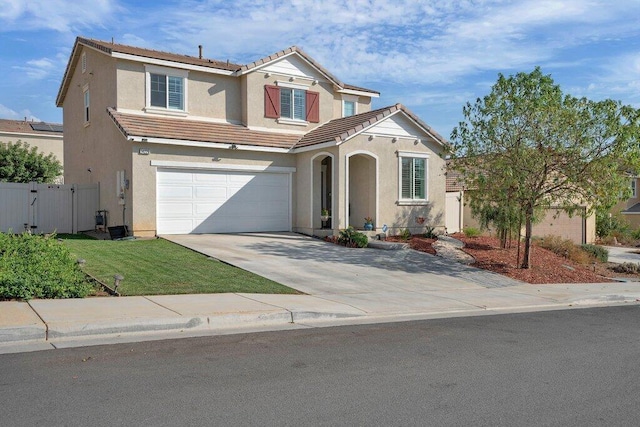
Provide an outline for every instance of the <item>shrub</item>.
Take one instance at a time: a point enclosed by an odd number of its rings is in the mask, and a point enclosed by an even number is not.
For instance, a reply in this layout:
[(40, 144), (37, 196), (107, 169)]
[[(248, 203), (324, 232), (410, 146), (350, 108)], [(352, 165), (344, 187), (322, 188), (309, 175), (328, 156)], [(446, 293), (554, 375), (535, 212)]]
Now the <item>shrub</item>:
[(640, 228), (637, 229), (631, 232), (631, 237), (635, 240), (640, 240)]
[(627, 262), (625, 263), (619, 264), (612, 267), (611, 268), (614, 272), (626, 274), (636, 274), (640, 272), (640, 264), (639, 264)]
[(401, 231), (399, 235), (402, 240), (405, 241), (409, 240), (411, 237), (411, 231), (407, 228), (406, 228), (402, 230)]
[(338, 243), (348, 247), (355, 247), (362, 248), (368, 246), (368, 237), (364, 234), (357, 231), (352, 227), (348, 228), (340, 231), (338, 238)]
[(57, 242), (55, 235), (47, 237), (24, 233), (22, 234), (0, 234), (0, 299), (65, 298), (86, 297), (92, 290), (92, 286), (87, 283), (84, 275), (77, 264), (72, 258), (67, 247)]
[(463, 233), (464, 233), (466, 237), (471, 237), (469, 238), (477, 237), (481, 234), (480, 230), (474, 227), (467, 227), (463, 229)]
[(624, 219), (617, 215), (610, 215), (607, 210), (596, 210), (596, 235), (602, 239), (608, 237), (615, 237), (619, 240), (624, 239), (624, 237), (629, 235), (629, 223)]
[(589, 244), (581, 244), (581, 249), (595, 258), (601, 262), (607, 262), (608, 260), (609, 251), (605, 248), (601, 246)]
[(587, 264), (592, 261), (592, 256), (570, 240), (556, 236), (550, 235), (536, 241), (536, 244), (541, 247), (549, 250), (560, 256), (564, 257), (579, 264)]
[(426, 227), (426, 230), (423, 237), (431, 239), (436, 239), (437, 237), (437, 235), (434, 230), (435, 230), (435, 227)]

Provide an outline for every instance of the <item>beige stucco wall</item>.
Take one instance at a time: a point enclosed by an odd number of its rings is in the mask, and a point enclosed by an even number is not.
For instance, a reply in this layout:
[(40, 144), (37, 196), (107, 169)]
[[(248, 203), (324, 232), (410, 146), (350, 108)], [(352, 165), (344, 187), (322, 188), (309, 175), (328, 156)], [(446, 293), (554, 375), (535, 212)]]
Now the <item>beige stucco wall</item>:
[[(190, 147), (143, 143), (132, 143), (131, 148), (133, 174), (131, 178), (133, 218), (133, 230), (135, 235), (144, 236), (155, 235), (156, 229), (156, 178), (157, 166), (151, 166), (151, 162), (156, 160), (163, 161), (201, 163), (211, 164), (213, 170), (218, 165), (243, 165), (273, 167), (296, 167), (296, 161), (295, 156), (289, 154), (256, 152), (198, 147)], [(148, 155), (138, 154), (141, 147), (150, 150)], [(293, 205), (293, 218), (296, 218), (296, 206)]]
[(31, 147), (36, 147), (40, 153), (46, 155), (53, 154), (64, 166), (64, 161), (63, 136), (47, 135), (37, 135), (22, 133), (0, 132), (0, 142), (5, 143), (20, 141), (27, 144)]
[[(79, 64), (71, 77), (71, 81), (63, 105), (63, 115), (65, 136), (64, 149), (65, 168), (64, 166), (65, 183), (100, 183), (100, 199), (99, 208), (108, 210), (108, 225), (122, 225), (122, 205), (119, 205), (116, 193), (116, 171), (123, 169), (128, 177), (131, 173), (130, 144), (122, 135), (106, 112), (106, 107), (116, 105), (117, 94), (116, 87), (116, 73), (115, 60), (88, 48), (82, 48), (87, 54), (87, 71), (82, 73)], [(90, 121), (88, 125), (84, 125), (83, 86), (89, 84), (90, 98)], [(131, 213), (129, 209), (126, 224), (131, 225)], [(127, 193), (127, 207), (131, 202), (131, 194)]]
[[(242, 110), (240, 80), (236, 77), (201, 72), (190, 70), (187, 79), (187, 100), (186, 108), (189, 115), (219, 119), (239, 123), (242, 118)], [(146, 106), (146, 77), (144, 64), (119, 59), (117, 67), (118, 81), (118, 108), (143, 111)]]
[[(342, 208), (339, 212), (341, 229), (350, 224), (356, 228), (363, 228), (364, 219), (363, 212), (353, 204), (360, 200), (360, 196), (348, 194), (352, 205), (350, 218), (346, 218), (346, 159), (355, 160), (354, 155), (362, 155), (376, 158), (378, 206), (377, 211), (365, 214), (374, 218), (375, 227), (379, 231), (384, 224), (388, 225), (390, 235), (398, 234), (402, 229), (407, 228), (413, 233), (423, 233), (427, 227), (434, 227), (443, 231), (445, 223), (445, 161), (440, 155), (442, 151), (441, 145), (430, 139), (424, 138), (418, 143), (409, 138), (398, 138), (397, 142), (392, 142), (392, 138), (380, 136), (372, 139), (362, 134), (340, 145), (339, 153), (341, 177), (338, 200), (342, 201)], [(429, 153), (427, 179), (428, 203), (424, 205), (399, 205), (399, 168), (398, 151)], [(362, 188), (357, 190), (358, 184), (350, 184), (350, 194), (355, 190), (369, 193), (372, 182), (361, 182)], [(360, 165), (351, 161), (349, 165), (350, 174)], [(351, 175), (351, 179), (364, 179), (367, 173)], [(424, 218), (423, 223), (419, 222), (418, 218)]]
[[(366, 112), (371, 111), (371, 102), (372, 98), (364, 96), (357, 96), (356, 114), (358, 114)], [(342, 101), (346, 95), (336, 93), (334, 96), (334, 105), (333, 103), (334, 114), (333, 112), (334, 117), (342, 117), (343, 111), (343, 105)], [(355, 96), (351, 95), (348, 95), (348, 99), (351, 99)]]
[(246, 113), (245, 124), (250, 127), (267, 128), (275, 129), (283, 131), (289, 131), (305, 133), (317, 126), (336, 117), (334, 114), (334, 97), (331, 83), (321, 80), (316, 84), (308, 80), (297, 79), (293, 83), (307, 87), (308, 91), (319, 92), (319, 123), (306, 123), (306, 125), (279, 123), (278, 119), (266, 118), (264, 108), (264, 85), (276, 85), (277, 81), (288, 81), (289, 77), (272, 73), (269, 77), (264, 73), (256, 71), (245, 75), (241, 77), (246, 85)]
[[(328, 156), (333, 156), (332, 168), (330, 172), (334, 182), (336, 177), (336, 166), (338, 159), (338, 147), (331, 147), (327, 149), (309, 151), (301, 153), (295, 155), (296, 161), (296, 174), (294, 175), (296, 186), (294, 193), (295, 213), (293, 224), (294, 231), (306, 234), (313, 235), (315, 230), (319, 229), (321, 226), (320, 216), (321, 212), (320, 191), (320, 163), (322, 159)], [(336, 213), (340, 208), (340, 199), (334, 196), (332, 199), (333, 206), (330, 210), (336, 219)], [(337, 193), (337, 182), (333, 183), (334, 193)], [(334, 231), (338, 229), (336, 221), (333, 223)]]

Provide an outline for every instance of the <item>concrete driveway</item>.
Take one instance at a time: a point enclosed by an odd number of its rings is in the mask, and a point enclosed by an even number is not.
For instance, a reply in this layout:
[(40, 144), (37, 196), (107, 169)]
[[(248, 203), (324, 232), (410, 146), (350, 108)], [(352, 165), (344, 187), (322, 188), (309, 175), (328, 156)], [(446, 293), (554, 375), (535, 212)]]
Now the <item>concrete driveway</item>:
[(609, 262), (618, 263), (620, 264), (625, 263), (640, 263), (640, 253), (639, 255), (640, 248), (625, 247), (619, 246), (604, 246), (609, 252), (609, 256), (608, 258)]
[(401, 291), (412, 293), (443, 290), (491, 288), (513, 286), (521, 283), (503, 276), (412, 250), (352, 249), (293, 233), (248, 233), (241, 234), (177, 235), (161, 236), (166, 239), (311, 295), (345, 295), (349, 294), (388, 293), (390, 299)]

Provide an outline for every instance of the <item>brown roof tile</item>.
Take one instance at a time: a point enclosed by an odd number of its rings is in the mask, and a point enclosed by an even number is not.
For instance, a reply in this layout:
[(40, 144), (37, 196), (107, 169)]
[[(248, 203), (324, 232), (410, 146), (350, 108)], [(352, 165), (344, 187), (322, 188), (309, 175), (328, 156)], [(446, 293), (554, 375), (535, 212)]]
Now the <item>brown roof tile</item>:
[(199, 121), (177, 118), (160, 117), (148, 115), (126, 114), (117, 111), (111, 108), (107, 108), (108, 113), (125, 137), (136, 137), (157, 138), (215, 143), (225, 143), (241, 145), (248, 145), (290, 149), (299, 140), (299, 135), (254, 131), (240, 125)]
[(95, 48), (109, 54), (116, 52), (157, 59), (165, 60), (187, 64), (219, 69), (227, 71), (235, 71), (239, 69), (241, 65), (228, 62), (186, 55), (182, 55), (178, 54), (126, 45), (107, 42), (99, 40), (78, 37), (77, 41), (82, 44)]
[(296, 144), (295, 148), (304, 147), (334, 141), (338, 143), (347, 139), (353, 135), (381, 120), (393, 113), (400, 110), (406, 114), (420, 126), (424, 128), (439, 143), (443, 145), (447, 143), (440, 135), (427, 125), (409, 110), (401, 104), (394, 105), (347, 117), (332, 120), (314, 129), (308, 133)]
[(296, 46), (292, 46), (288, 48), (248, 64), (244, 65), (239, 70), (245, 72), (286, 55), (295, 52), (301, 56), (316, 68), (328, 78), (336, 85), (342, 88), (347, 89), (367, 92), (379, 95), (379, 92), (373, 90), (360, 87), (343, 83), (343, 82), (308, 55), (300, 48)]
[(61, 129), (63, 124), (41, 122), (37, 122), (21, 120), (16, 120), (0, 119), (0, 132), (22, 133), (27, 134), (43, 135), (62, 136), (63, 132), (54, 129)]

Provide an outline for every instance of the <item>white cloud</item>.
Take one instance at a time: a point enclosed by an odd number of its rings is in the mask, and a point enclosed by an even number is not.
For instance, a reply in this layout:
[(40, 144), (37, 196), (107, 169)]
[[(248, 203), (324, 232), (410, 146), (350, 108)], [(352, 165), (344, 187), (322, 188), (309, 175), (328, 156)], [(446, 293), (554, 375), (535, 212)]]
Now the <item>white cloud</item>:
[(30, 110), (26, 109), (21, 110), (18, 112), (10, 108), (0, 104), (0, 118), (10, 119), (15, 120), (22, 120), (26, 118), (26, 120), (39, 122), (41, 120), (32, 114)]
[(101, 26), (116, 12), (122, 10), (116, 1), (108, 0), (77, 1), (73, 0), (0, 0), (0, 31), (4, 32), (16, 30), (39, 30), (43, 29), (66, 33), (72, 33), (96, 26)]

